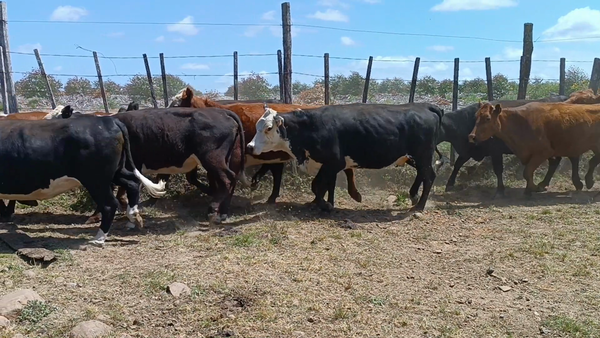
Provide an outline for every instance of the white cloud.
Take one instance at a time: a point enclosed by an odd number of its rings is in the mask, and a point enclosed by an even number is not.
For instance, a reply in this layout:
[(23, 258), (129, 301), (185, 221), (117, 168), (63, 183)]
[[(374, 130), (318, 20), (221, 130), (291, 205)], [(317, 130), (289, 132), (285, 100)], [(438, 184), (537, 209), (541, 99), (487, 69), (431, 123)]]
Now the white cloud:
[(187, 63), (183, 65), (182, 64), (181, 69), (188, 70), (208, 70), (209, 68), (209, 66), (205, 64), (191, 63)]
[(444, 0), (430, 9), (433, 11), (452, 11), (475, 10), (490, 10), (509, 7), (513, 7), (518, 5), (517, 0)]
[(183, 43), (187, 41), (183, 38), (179, 37), (180, 38), (175, 38), (171, 41), (178, 43)]
[(379, 0), (363, 0), (363, 2), (370, 4), (376, 4), (382, 2)]
[(446, 52), (454, 50), (454, 48), (453, 46), (435, 45), (433, 46), (431, 46), (427, 47), (427, 49), (432, 51), (439, 52)]
[(193, 18), (192, 16), (188, 16), (175, 24), (173, 24), (167, 25), (167, 31), (172, 32), (176, 32), (185, 35), (192, 36), (198, 34), (199, 30), (198, 28), (193, 25)]
[(125, 33), (123, 32), (115, 32), (107, 34), (108, 37), (117, 38), (119, 38), (125, 36)]
[(575, 9), (565, 15), (560, 17), (555, 25), (543, 32), (547, 39), (579, 39), (591, 36), (600, 36), (600, 11), (591, 9), (587, 7)]
[(26, 53), (33, 53), (34, 48), (35, 49), (39, 49), (37, 50), (41, 51), (42, 47), (40, 43), (37, 43), (33, 44), (26, 44), (18, 46), (16, 49), (17, 52)]
[(342, 37), (341, 38), (341, 43), (346, 46), (351, 46), (356, 44), (356, 42), (349, 37), (344, 36)]
[(247, 37), (254, 37), (264, 30), (265, 26), (250, 26), (244, 31), (243, 35)]
[(68, 6), (60, 6), (55, 9), (51, 15), (51, 21), (78, 21), (84, 16), (88, 15), (90, 13), (86, 9), (67, 5)]
[(349, 8), (349, 5), (339, 0), (319, 0), (318, 3), (318, 5), (326, 7), (338, 7), (346, 9)]
[(520, 58), (522, 55), (523, 50), (518, 48), (512, 47), (505, 47), (503, 51), (503, 57), (509, 59), (520, 59)]
[(165, 41), (165, 37), (161, 35), (161, 36), (158, 37), (154, 40), (157, 42), (163, 42)]
[(332, 9), (328, 9), (323, 12), (322, 11), (318, 11), (313, 14), (307, 16), (310, 18), (326, 21), (344, 22), (348, 22), (349, 20), (348, 16), (342, 13), (338, 10)]
[(261, 20), (268, 21), (274, 21), (275, 19), (276, 12), (275, 10), (271, 10), (271, 11), (266, 12), (262, 14)]

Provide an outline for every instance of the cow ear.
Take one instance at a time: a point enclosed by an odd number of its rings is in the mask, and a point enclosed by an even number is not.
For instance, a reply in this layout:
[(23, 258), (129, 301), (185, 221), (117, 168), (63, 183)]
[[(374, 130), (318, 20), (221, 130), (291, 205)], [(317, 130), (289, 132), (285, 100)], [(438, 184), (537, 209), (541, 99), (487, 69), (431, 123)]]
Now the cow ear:
[(189, 87), (186, 87), (183, 98), (192, 98), (194, 94), (193, 93), (192, 89), (188, 86)]
[(280, 115), (276, 115), (274, 118), (275, 124), (276, 122), (277, 127), (279, 127), (283, 124), (284, 120)]
[(502, 109), (501, 105), (499, 103), (495, 105), (493, 112), (493, 114), (497, 116), (498, 115), (501, 113)]

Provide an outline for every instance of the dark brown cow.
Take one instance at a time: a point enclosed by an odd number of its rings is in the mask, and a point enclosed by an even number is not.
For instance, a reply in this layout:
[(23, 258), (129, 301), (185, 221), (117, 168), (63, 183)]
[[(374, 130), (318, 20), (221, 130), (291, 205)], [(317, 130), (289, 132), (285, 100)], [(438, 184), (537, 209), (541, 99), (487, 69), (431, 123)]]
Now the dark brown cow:
[[(239, 103), (226, 105), (222, 105), (207, 98), (195, 97), (191, 88), (187, 87), (180, 91), (174, 98), (170, 106), (193, 107), (218, 107), (232, 111), (239, 116), (243, 124), (246, 141), (250, 142), (256, 133), (256, 123), (261, 118), (265, 111), (263, 103)], [(292, 158), (284, 151), (273, 151), (258, 155), (250, 154), (246, 153), (246, 167), (261, 165), (261, 168), (257, 172), (252, 179), (252, 185), (254, 189), (262, 177), (270, 170), (273, 177), (273, 190), (266, 203), (275, 203), (276, 199), (279, 195), (281, 184), (284, 164)], [(345, 169), (344, 172), (346, 174), (348, 186), (348, 193), (356, 202), (362, 202), (362, 197), (356, 186), (354, 173), (354, 169)], [(269, 108), (276, 110), (280, 114), (288, 113), (295, 110), (302, 109), (309, 109), (322, 107), (318, 105), (273, 104), (272, 104), (269, 104)], [(166, 177), (160, 175), (160, 179), (166, 180)]]
[(509, 147), (525, 166), (523, 175), (527, 183), (525, 194), (529, 196), (534, 192), (543, 191), (542, 187), (536, 186), (533, 181), (533, 173), (543, 162), (552, 157), (578, 157), (590, 150), (596, 155), (589, 161), (589, 169), (585, 179), (588, 190), (594, 185), (593, 177), (594, 169), (600, 162), (600, 105), (553, 103), (542, 103), (536, 102), (513, 108), (503, 108), (501, 104), (493, 105), (489, 103), (482, 103), (477, 113), (476, 125), (469, 136), (470, 143), (482, 142), (492, 137), (498, 137)]

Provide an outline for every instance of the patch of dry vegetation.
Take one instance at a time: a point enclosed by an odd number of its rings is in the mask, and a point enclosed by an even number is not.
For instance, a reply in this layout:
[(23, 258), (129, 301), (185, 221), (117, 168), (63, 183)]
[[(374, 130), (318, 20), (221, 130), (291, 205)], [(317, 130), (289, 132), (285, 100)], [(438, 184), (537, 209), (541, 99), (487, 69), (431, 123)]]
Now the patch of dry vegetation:
[[(262, 204), (271, 190), (271, 176), (266, 177), (258, 191), (240, 190), (233, 201), (233, 218), (219, 228), (209, 228), (204, 216), (208, 199), (195, 191), (180, 177), (172, 177), (170, 196), (144, 208), (146, 228), (141, 232), (123, 230), (124, 216), (119, 214), (111, 239), (104, 248), (79, 247), (95, 233), (97, 225), (81, 225), (87, 216), (72, 211), (76, 196), (84, 206), (85, 195), (66, 195), (32, 208), (20, 208), (11, 231), (23, 232), (59, 253), (59, 260), (44, 269), (30, 267), (5, 247), (0, 246), (0, 284), (5, 292), (17, 288), (34, 288), (53, 308), (38, 321), (17, 322), (9, 336), (16, 332), (32, 337), (63, 337), (78, 322), (96, 318), (114, 326), (117, 334), (126, 333), (134, 337), (530, 337), (600, 337), (600, 213), (591, 199), (597, 192), (573, 192), (568, 160), (554, 178), (549, 191), (525, 199), (519, 165), (507, 156), (505, 174), (508, 199), (491, 200), (496, 181), (491, 169), (463, 170), (457, 181), (463, 190), (444, 194), (444, 187), (450, 168), (441, 169), (427, 209), (420, 217), (405, 216), (409, 205), (406, 193), (415, 175), (413, 168), (358, 172), (358, 184), (364, 203), (356, 203), (347, 196), (344, 174), (340, 175), (336, 192), (337, 210), (328, 215), (302, 204), (311, 201), (309, 181), (286, 170), (280, 201), (276, 206)], [(192, 289), (191, 296), (175, 298), (164, 291), (166, 286), (174, 281), (185, 283)], [(397, 196), (395, 205), (389, 205), (388, 196)], [(24, 273), (33, 268), (35, 276)]]

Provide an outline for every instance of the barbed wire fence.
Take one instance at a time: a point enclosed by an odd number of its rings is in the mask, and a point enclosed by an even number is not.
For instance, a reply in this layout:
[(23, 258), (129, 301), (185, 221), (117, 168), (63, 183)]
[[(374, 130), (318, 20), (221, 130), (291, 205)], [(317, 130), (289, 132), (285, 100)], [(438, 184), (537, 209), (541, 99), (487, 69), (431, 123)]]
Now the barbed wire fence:
[[(507, 97), (522, 99), (527, 98), (527, 89), (532, 80), (554, 83), (558, 95), (566, 94), (566, 59), (556, 60), (532, 59), (533, 47), (533, 25), (529, 23), (524, 24), (524, 36), (523, 41), (483, 37), (376, 31), (291, 23), (290, 3), (286, 2), (281, 4), (282, 24), (224, 23), (188, 23), (195, 26), (276, 26), (283, 30), (283, 48), (274, 53), (231, 54), (209, 55), (168, 55), (108, 56), (80, 47), (89, 54), (43, 54), (36, 50), (29, 52), (10, 51), (6, 48), (2, 48), (1, 76), (2, 98), (5, 112), (18, 112), (19, 106), (31, 109), (47, 109), (58, 104), (71, 104), (84, 111), (115, 109), (135, 99), (150, 98), (143, 103), (148, 106), (166, 106), (169, 99), (173, 94), (183, 88), (183, 81), (173, 80), (203, 77), (216, 77), (230, 79), (232, 93), (209, 92), (204, 94), (216, 98), (239, 100), (239, 81), (254, 75), (240, 74), (238, 70), (238, 59), (249, 57), (269, 57), (277, 61), (277, 71), (265, 72), (259, 75), (278, 76), (277, 86), (268, 95), (286, 103), (292, 103), (293, 99), (301, 101), (319, 101), (324, 104), (350, 102), (371, 102), (402, 103), (434, 99), (435, 103), (455, 109), (474, 95), (479, 97), (483, 94), (489, 100)], [(520, 59), (492, 60), (488, 57), (483, 60), (442, 60), (374, 58), (358, 58), (325, 54), (321, 55), (291, 53), (292, 26), (369, 34), (463, 39), (489, 41), (501, 43), (523, 43), (523, 51)], [(172, 74), (166, 72), (165, 62), (171, 59), (207, 59), (211, 58), (232, 59), (233, 72), (228, 74)], [(88, 21), (83, 22), (30, 20), (7, 20), (5, 3), (0, 1), (0, 47), (8, 46), (7, 23), (36, 24), (141, 25), (166, 25), (175, 23), (155, 22)], [(12, 75), (28, 75), (33, 71), (12, 70), (10, 56), (36, 58), (39, 66), (39, 79), (44, 82), (45, 91), (39, 86), (16, 93)], [(86, 74), (49, 73), (44, 70), (42, 58), (86, 58), (95, 63), (96, 72), (92, 71)], [(509, 93), (499, 94), (493, 80), (491, 65), (504, 63), (519, 63), (519, 75), (502, 79), (510, 83)], [(331, 62), (354, 62), (366, 68), (354, 71), (347, 78), (353, 80), (351, 93), (340, 91), (340, 75), (329, 76)], [(411, 79), (371, 77), (374, 64), (404, 64), (413, 68)], [(420, 76), (419, 71), (422, 64), (454, 65), (453, 79), (434, 80), (431, 76)], [(558, 78), (530, 79), (532, 63), (558, 63)], [(68, 94), (59, 86), (51, 84), (52, 79), (84, 79), (94, 83), (80, 92)], [(600, 81), (600, 59), (592, 60), (567, 60), (571, 64), (593, 63), (587, 86), (596, 92)], [(477, 78), (470, 80), (460, 79), (461, 65), (475, 64), (486, 69), (486, 79)], [(134, 93), (115, 86), (112, 78), (130, 77), (130, 82), (125, 87), (136, 81), (146, 80), (145, 86), (140, 86), (146, 93)], [(136, 61), (139, 71), (128, 74), (102, 73), (118, 62)], [(321, 60), (311, 73), (292, 71), (292, 58)], [(292, 75), (314, 82), (312, 88), (304, 88), (305, 96), (293, 88)], [(600, 39), (599, 35), (584, 38), (535, 40), (536, 43)], [(150, 70), (150, 60), (160, 60), (160, 73)], [(475, 94), (469, 86), (474, 80), (479, 86)], [(16, 102), (18, 93), (21, 101), (20, 105)], [(482, 80), (485, 90), (481, 90)], [(358, 84), (362, 80), (362, 89)], [(182, 88), (172, 88), (178, 85)]]

